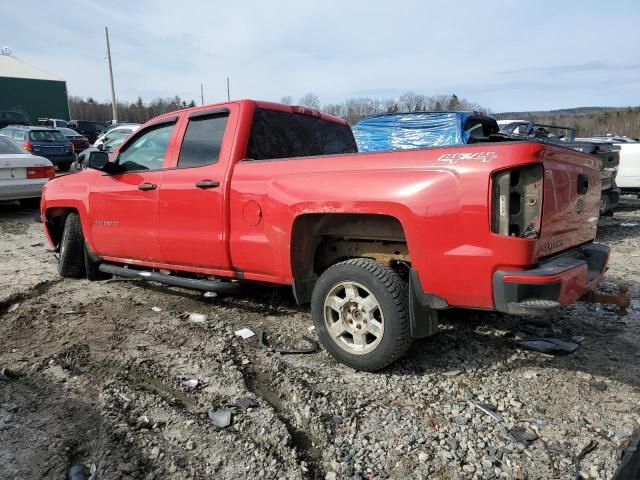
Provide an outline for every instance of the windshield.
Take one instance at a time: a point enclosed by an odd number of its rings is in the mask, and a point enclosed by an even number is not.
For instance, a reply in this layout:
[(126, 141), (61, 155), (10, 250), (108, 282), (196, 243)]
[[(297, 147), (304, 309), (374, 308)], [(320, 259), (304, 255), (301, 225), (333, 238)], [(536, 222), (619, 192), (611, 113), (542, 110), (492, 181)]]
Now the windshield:
[(114, 150), (116, 148), (122, 144), (127, 137), (126, 135), (122, 135), (120, 136), (116, 136), (111, 138), (111, 137), (104, 142), (104, 150), (109, 152)]
[(16, 112), (0, 112), (0, 119), (11, 122), (21, 122), (25, 120), (25, 116), (23, 114)]
[(6, 136), (0, 135), (0, 154), (26, 154), (26, 152), (10, 139)]
[(125, 137), (129, 135), (133, 130), (131, 129), (115, 129), (106, 133), (106, 139), (112, 139), (118, 137)]
[(66, 141), (66, 137), (58, 130), (32, 130), (29, 136), (30, 140), (35, 141)]

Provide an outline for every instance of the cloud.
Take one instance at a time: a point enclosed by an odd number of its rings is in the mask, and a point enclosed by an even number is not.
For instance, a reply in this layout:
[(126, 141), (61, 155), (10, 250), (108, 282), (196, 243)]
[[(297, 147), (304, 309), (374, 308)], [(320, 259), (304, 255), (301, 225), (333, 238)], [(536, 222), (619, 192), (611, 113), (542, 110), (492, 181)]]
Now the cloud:
[(542, 66), (501, 71), (502, 74), (527, 73), (561, 73), (584, 72), (600, 72), (631, 71), (640, 70), (640, 64), (635, 64), (619, 65), (611, 64), (601, 61), (592, 61), (584, 63), (563, 65)]
[[(428, 95), (452, 92), (496, 110), (530, 109), (535, 102), (558, 108), (573, 104), (626, 105), (637, 102), (637, 29), (640, 18), (640, 1), (620, 0), (615, 10), (593, 0), (585, 0), (579, 9), (559, 3), (551, 14), (536, 4), (491, 0), (491, 8), (479, 8), (474, 0), (458, 0), (454, 8), (450, 3), (401, 0), (391, 3), (380, 0), (288, 0), (217, 2), (187, 0), (127, 1), (69, 0), (63, 3), (22, 0), (20, 9), (3, 8), (0, 45), (7, 44), (19, 58), (67, 80), (70, 93), (102, 100), (109, 98), (108, 72), (105, 57), (104, 25), (109, 25), (117, 97), (132, 102), (140, 95), (146, 102), (157, 96), (198, 99), (202, 82), (207, 103), (226, 99), (226, 77), (230, 76), (232, 97), (277, 100), (287, 94), (296, 99), (308, 92), (315, 92), (324, 104), (340, 102), (352, 96), (395, 97), (409, 90)], [(599, 28), (584, 29), (596, 20)], [(604, 80), (615, 74), (615, 82)]]

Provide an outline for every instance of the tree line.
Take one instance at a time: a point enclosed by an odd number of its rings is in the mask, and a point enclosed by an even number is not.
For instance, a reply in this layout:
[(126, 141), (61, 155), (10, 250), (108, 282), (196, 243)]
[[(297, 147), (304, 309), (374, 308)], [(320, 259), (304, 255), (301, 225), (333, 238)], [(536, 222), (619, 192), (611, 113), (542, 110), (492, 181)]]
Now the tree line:
[[(380, 99), (376, 98), (350, 98), (341, 103), (329, 104), (322, 105), (317, 95), (313, 93), (308, 93), (295, 102), (292, 96), (283, 96), (280, 102), (291, 105), (295, 104), (319, 110), (346, 119), (353, 124), (362, 119), (374, 115), (399, 112), (469, 110), (487, 110), (477, 104), (458, 97), (456, 94), (446, 95), (427, 96), (411, 92), (407, 92), (397, 98)], [(183, 108), (196, 106), (194, 100), (188, 101), (177, 96), (170, 98), (156, 98), (146, 104), (140, 96), (135, 102), (118, 102), (118, 117), (120, 122), (129, 122), (142, 123), (158, 115)], [(88, 120), (107, 122), (112, 119), (111, 102), (100, 102), (90, 97), (69, 96), (69, 103), (70, 114), (72, 119)]]
[[(319, 98), (315, 93), (308, 93), (301, 97), (296, 104), (319, 110), (332, 115), (347, 119), (352, 124), (370, 116), (389, 113), (427, 111), (481, 111), (488, 112), (488, 109), (483, 107), (478, 104), (459, 97), (455, 94), (447, 94), (428, 96), (411, 92), (407, 92), (396, 98), (388, 98), (384, 99), (363, 97), (355, 98), (350, 98), (341, 103), (321, 105)], [(291, 96), (285, 96), (281, 98), (281, 103), (290, 104), (295, 103)]]
[[(346, 119), (352, 124), (370, 116), (388, 113), (426, 111), (480, 111), (490, 113), (489, 109), (478, 104), (459, 97), (455, 94), (447, 94), (428, 96), (408, 91), (396, 98), (372, 98), (366, 97), (350, 98), (341, 103), (323, 104), (315, 93), (309, 92), (296, 101), (292, 96), (283, 96), (280, 102), (291, 105), (295, 104), (319, 110)], [(584, 113), (576, 109), (576, 113), (552, 112), (525, 112), (504, 114), (497, 116), (536, 121), (534, 122), (572, 127), (576, 129), (578, 136), (586, 137), (596, 135), (624, 135), (636, 138), (640, 135), (640, 107), (630, 107), (625, 109), (606, 110), (586, 109)], [(134, 102), (118, 102), (118, 111), (119, 121), (142, 123), (158, 115), (184, 108), (197, 106), (194, 100), (187, 101), (177, 96), (170, 98), (156, 98), (147, 103), (140, 97)], [(107, 122), (112, 119), (111, 102), (98, 102), (90, 97), (69, 96), (69, 103), (71, 119), (91, 120)]]
[[(145, 103), (140, 96), (135, 102), (117, 102), (119, 122), (126, 122), (143, 123), (152, 118), (159, 115), (184, 108), (197, 106), (193, 100), (188, 102), (182, 99), (178, 96), (171, 98), (156, 98), (147, 103)], [(105, 123), (112, 120), (112, 106), (111, 102), (99, 102), (90, 97), (86, 98), (75, 96), (70, 96), (69, 101), (70, 119), (99, 121)]]

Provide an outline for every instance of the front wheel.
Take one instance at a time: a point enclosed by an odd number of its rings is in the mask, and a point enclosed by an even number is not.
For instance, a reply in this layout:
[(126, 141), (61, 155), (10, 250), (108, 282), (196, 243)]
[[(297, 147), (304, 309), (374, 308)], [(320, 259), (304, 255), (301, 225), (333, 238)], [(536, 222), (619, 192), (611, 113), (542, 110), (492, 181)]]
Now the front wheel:
[(312, 299), (312, 314), (315, 327), (322, 342), (329, 353), (340, 362), (359, 370), (374, 371), (385, 367), (397, 360), (406, 352), (411, 343), (407, 283), (393, 270), (369, 259), (357, 258), (338, 263), (326, 270), (320, 277), (314, 288)]
[(64, 277), (81, 278), (85, 276), (85, 245), (79, 215), (73, 211), (66, 216), (63, 233), (60, 245), (58, 269), (60, 275)]

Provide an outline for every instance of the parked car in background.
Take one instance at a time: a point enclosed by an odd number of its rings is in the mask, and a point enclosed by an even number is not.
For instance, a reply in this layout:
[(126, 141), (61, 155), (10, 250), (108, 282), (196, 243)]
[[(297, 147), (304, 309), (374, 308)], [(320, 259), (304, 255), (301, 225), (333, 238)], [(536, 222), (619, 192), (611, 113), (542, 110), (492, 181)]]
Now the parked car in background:
[(69, 128), (58, 128), (59, 131), (70, 141), (74, 148), (74, 152), (78, 153), (90, 147), (91, 145), (87, 138), (74, 130)]
[(19, 200), (24, 206), (39, 206), (43, 185), (51, 178), (55, 176), (55, 168), (49, 160), (43, 157), (33, 155), (26, 151), (8, 137), (0, 134), (0, 200)]
[(640, 194), (640, 142), (624, 142), (617, 145), (620, 149), (619, 166), (616, 181), (617, 185), (621, 188), (623, 192), (632, 192)]
[(47, 126), (57, 128), (64, 128), (68, 127), (68, 122), (65, 120), (61, 119), (39, 118), (37, 123), (41, 126)]
[(619, 164), (616, 179), (616, 183), (623, 193), (637, 193), (640, 197), (640, 143), (628, 137), (604, 136), (597, 136), (593, 137), (576, 139), (580, 141), (585, 141), (605, 143), (616, 145), (619, 149)]
[(639, 143), (638, 139), (625, 136), (618, 136), (605, 135), (601, 136), (594, 136), (589, 138), (583, 139), (579, 138), (575, 140), (582, 141), (582, 140), (603, 141), (613, 143)]
[(0, 111), (0, 128), (3, 128), (9, 125), (28, 125), (28, 119), (23, 113), (10, 111)]
[(105, 131), (108, 127), (104, 123), (92, 121), (78, 120), (72, 120), (68, 123), (67, 127), (72, 129), (84, 136), (93, 144), (101, 133)]
[(0, 130), (0, 133), (11, 138), (25, 150), (35, 155), (39, 155), (48, 159), (61, 171), (68, 171), (73, 163), (76, 159), (71, 142), (62, 134), (59, 130), (47, 127), (13, 125)]
[(94, 147), (98, 147), (99, 145), (104, 143), (109, 140), (114, 139), (119, 137), (123, 137), (123, 140), (140, 127), (140, 124), (124, 124), (122, 125), (117, 125), (113, 127), (108, 129), (97, 138), (93, 145)]
[(107, 155), (116, 150), (129, 136), (119, 135), (108, 139), (103, 143), (101, 143), (97, 146), (91, 146), (79, 153), (78, 152), (77, 161), (78, 165), (87, 166), (93, 159)]

